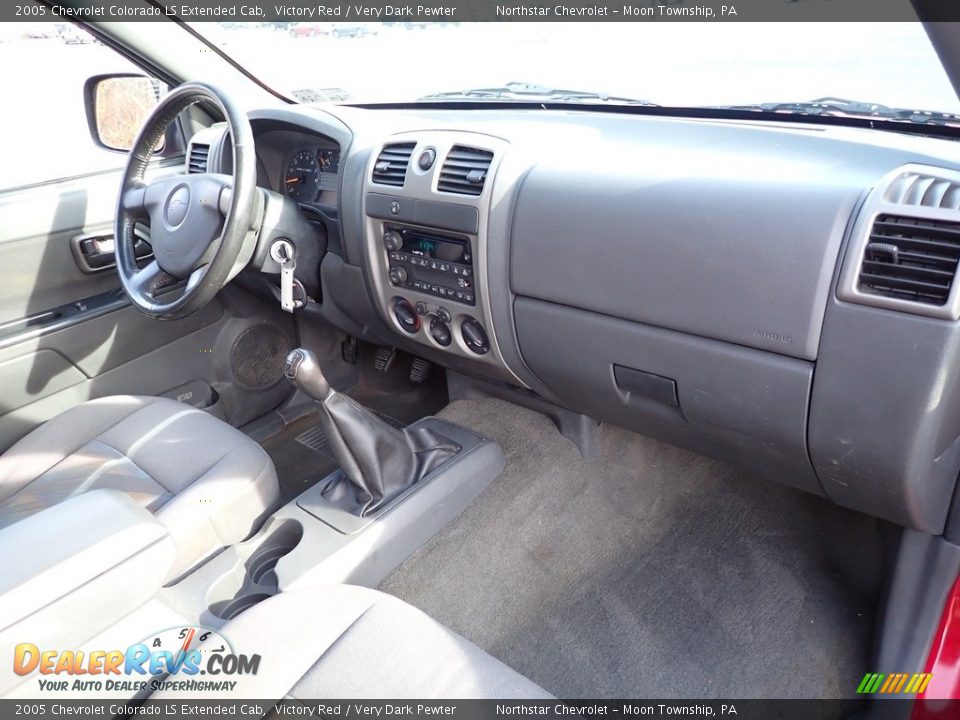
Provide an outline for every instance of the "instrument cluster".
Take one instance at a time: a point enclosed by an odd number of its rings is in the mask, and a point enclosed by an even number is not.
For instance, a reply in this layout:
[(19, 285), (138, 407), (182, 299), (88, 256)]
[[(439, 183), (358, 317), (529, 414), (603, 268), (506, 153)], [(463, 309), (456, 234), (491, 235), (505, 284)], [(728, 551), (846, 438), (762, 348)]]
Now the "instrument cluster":
[(337, 187), (336, 181), (340, 162), (340, 152), (337, 148), (321, 147), (307, 147), (298, 149), (289, 160), (282, 178), (282, 189), (286, 195), (299, 202), (311, 202), (317, 199), (321, 192), (327, 190), (336, 191)]

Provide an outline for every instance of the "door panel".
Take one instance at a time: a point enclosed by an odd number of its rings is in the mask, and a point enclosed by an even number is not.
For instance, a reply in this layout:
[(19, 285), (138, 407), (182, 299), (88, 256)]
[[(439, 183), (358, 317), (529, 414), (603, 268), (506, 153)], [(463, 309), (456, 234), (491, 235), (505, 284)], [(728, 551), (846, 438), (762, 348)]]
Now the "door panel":
[(115, 273), (107, 271), (88, 275), (81, 270), (70, 247), (70, 239), (76, 235), (97, 232), (112, 233), (112, 221), (120, 174), (109, 173), (3, 193), (0, 197), (0, 265), (3, 269), (3, 281), (0, 285), (0, 325), (108, 291), (119, 286)]
[(86, 381), (86, 377), (77, 367), (56, 351), (48, 349), (40, 349), (33, 353), (0, 362), (0, 376), (3, 380), (5, 391), (0, 397), (0, 414), (6, 414), (37, 400)]
[[(138, 312), (125, 300), (114, 268), (93, 272), (81, 270), (73, 240), (80, 235), (112, 236), (112, 221), (120, 174), (107, 173), (0, 194), (0, 389), (0, 453), (41, 422), (84, 400), (119, 393), (160, 395), (193, 381), (203, 381), (220, 400), (215, 412), (237, 425), (277, 406), (290, 392), (280, 380), (256, 388), (236, 383), (231, 358), (236, 337), (252, 326), (266, 324), (280, 328), (291, 344), (294, 336), (290, 317), (238, 288), (227, 288), (202, 311), (179, 321), (157, 321)], [(153, 172), (171, 173), (170, 166)]]

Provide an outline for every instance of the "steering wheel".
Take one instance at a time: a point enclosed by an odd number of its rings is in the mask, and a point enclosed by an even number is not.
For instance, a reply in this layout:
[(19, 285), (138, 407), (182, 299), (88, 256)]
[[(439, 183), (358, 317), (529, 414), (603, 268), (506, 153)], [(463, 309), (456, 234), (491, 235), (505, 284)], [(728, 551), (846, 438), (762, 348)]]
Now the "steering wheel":
[[(247, 116), (218, 89), (206, 84), (193, 82), (180, 85), (165, 96), (146, 120), (130, 152), (123, 175), (115, 223), (116, 266), (123, 289), (137, 309), (153, 318), (170, 320), (184, 317), (202, 309), (249, 260), (255, 247), (262, 206), (256, 183), (256, 162), (253, 135)], [(203, 100), (217, 105), (226, 119), (233, 152), (233, 175), (210, 173), (177, 175), (148, 181), (145, 176), (154, 149), (168, 127), (183, 110)], [(136, 262), (134, 225), (138, 222), (148, 222), (154, 259), (141, 269)], [(173, 292), (171, 286), (187, 281), (180, 294)]]

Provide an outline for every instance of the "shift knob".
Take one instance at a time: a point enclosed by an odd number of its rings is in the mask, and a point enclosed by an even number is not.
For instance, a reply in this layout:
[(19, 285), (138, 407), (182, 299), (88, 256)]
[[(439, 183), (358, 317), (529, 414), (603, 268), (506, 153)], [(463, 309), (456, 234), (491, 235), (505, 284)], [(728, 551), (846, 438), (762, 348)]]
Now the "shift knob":
[(284, 367), (284, 374), (291, 383), (307, 395), (318, 401), (324, 400), (331, 391), (330, 385), (321, 371), (315, 354), (308, 350), (301, 348), (293, 349), (287, 356)]

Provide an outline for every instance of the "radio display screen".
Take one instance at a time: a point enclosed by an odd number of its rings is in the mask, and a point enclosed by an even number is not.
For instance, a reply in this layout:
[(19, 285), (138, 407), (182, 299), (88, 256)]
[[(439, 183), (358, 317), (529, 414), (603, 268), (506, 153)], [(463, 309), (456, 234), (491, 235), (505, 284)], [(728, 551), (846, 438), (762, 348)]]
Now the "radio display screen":
[(443, 239), (415, 232), (407, 231), (403, 233), (404, 244), (400, 251), (420, 257), (467, 265), (472, 265), (472, 258), (470, 250), (470, 245), (467, 241), (462, 242), (450, 239)]

